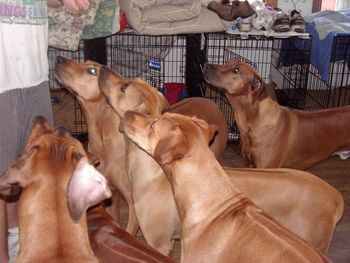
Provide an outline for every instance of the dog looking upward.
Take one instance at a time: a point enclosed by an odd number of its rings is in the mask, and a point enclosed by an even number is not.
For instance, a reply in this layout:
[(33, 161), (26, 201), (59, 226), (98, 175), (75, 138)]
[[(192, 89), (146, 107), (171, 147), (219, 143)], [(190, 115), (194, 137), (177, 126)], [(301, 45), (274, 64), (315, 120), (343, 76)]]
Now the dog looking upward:
[[(233, 183), (266, 212), (289, 230), (303, 238), (318, 248), (322, 252), (327, 253), (337, 223), (343, 215), (344, 201), (339, 191), (314, 175), (303, 171), (291, 169), (241, 169), (224, 167)], [(136, 213), (143, 233), (147, 242), (164, 254), (169, 253), (172, 246), (170, 240), (180, 227), (180, 223), (170, 185), (163, 172), (155, 160), (126, 137), (127, 146), (129, 174), (132, 179), (133, 198), (136, 205)], [(141, 79), (125, 79), (108, 68), (102, 67), (99, 77), (99, 86), (117, 113), (122, 117), (127, 110), (131, 110), (157, 117), (163, 112), (175, 112), (183, 115), (196, 116), (203, 119), (219, 128), (219, 133), (215, 136), (216, 149), (209, 145), (218, 159), (223, 147), (223, 143), (217, 143), (219, 138), (222, 142), (225, 137), (226, 123), (219, 108), (214, 102), (201, 98), (191, 98), (180, 101), (168, 109), (164, 96), (156, 89)], [(317, 211), (309, 208), (318, 207)]]
[(213, 86), (223, 89), (233, 109), (234, 115), (240, 134), (242, 154), (247, 167), (270, 168), (283, 167), (301, 169), (306, 169), (340, 151), (350, 153), (350, 106), (329, 109), (310, 111), (305, 111), (282, 107), (268, 96), (262, 79), (252, 67), (243, 62), (231, 60), (223, 65), (205, 64), (203, 68), (204, 79)]
[(89, 207), (99, 203), (111, 195), (105, 179), (88, 161), (88, 157), (83, 147), (79, 141), (70, 136), (68, 132), (61, 128), (51, 129), (44, 118), (36, 117), (25, 151), (8, 169), (0, 179), (0, 192), (9, 194), (11, 190), (21, 186), (22, 191), (19, 201), (18, 210), (19, 222), (20, 252), (16, 262), (20, 263), (75, 262), (98, 262), (91, 249), (88, 236), (86, 215), (85, 211)]
[(319, 252), (319, 251), (297, 236), (287, 230), (266, 214), (246, 197), (231, 181), (210, 150), (208, 144), (216, 129), (196, 117), (190, 117), (172, 113), (166, 113), (157, 118), (134, 112), (125, 112), (123, 123), (125, 134), (140, 147), (155, 158), (162, 167), (171, 185), (181, 221), (181, 262), (270, 262), (331, 262)]
[(108, 178), (112, 192), (112, 204), (108, 208), (114, 218), (119, 222), (119, 192), (125, 200), (129, 209), (127, 231), (135, 236), (138, 229), (138, 225), (134, 209), (134, 206), (131, 194), (131, 183), (127, 174), (126, 168), (125, 151), (125, 141), (123, 136), (116, 127), (119, 127), (120, 118), (113, 110), (100, 91), (98, 85), (97, 81), (101, 65), (90, 60), (80, 64), (73, 60), (58, 56), (55, 62), (54, 70), (56, 78), (77, 98), (86, 119), (88, 132), (88, 150), (99, 158), (100, 163), (97, 168), (102, 173)]
[[(139, 225), (146, 242), (165, 255), (169, 255), (172, 249), (174, 239), (177, 235), (180, 224), (170, 186), (162, 170), (152, 157), (147, 154), (125, 136), (127, 152), (127, 164), (128, 174), (132, 183), (132, 196)], [(213, 102), (207, 99), (201, 98), (192, 98), (186, 99), (169, 107), (168, 103), (165, 98), (158, 90), (139, 78), (126, 79), (105, 66), (101, 68), (98, 79), (98, 85), (117, 114), (122, 117), (125, 111), (129, 110), (133, 110), (145, 113), (154, 116), (159, 116), (164, 111), (175, 111), (190, 115), (199, 115), (219, 127), (218, 131), (210, 146), (218, 159), (222, 158), (227, 142), (227, 123), (219, 107)]]

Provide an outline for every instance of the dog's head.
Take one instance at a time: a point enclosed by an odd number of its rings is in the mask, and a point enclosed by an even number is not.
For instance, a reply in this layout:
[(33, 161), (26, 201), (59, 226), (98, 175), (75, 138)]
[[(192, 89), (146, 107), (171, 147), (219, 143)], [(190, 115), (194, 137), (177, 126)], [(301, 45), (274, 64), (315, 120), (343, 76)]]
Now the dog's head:
[[(105, 178), (88, 162), (88, 156), (81, 143), (76, 139), (72, 137), (68, 131), (62, 128), (54, 129), (50, 128), (45, 118), (41, 117), (37, 117), (34, 123), (24, 152), (8, 169), (3, 176), (0, 177), (0, 192), (4, 194), (11, 194), (10, 191), (12, 187), (21, 187), (23, 190), (20, 199), (21, 203), (27, 203), (28, 207), (35, 207), (30, 204), (35, 198), (36, 205), (39, 203), (51, 209), (60, 209), (59, 213), (69, 213), (73, 220), (77, 222), (88, 207), (95, 205), (111, 195)], [(25, 204), (20, 207), (26, 207)]]
[(201, 147), (208, 147), (209, 142), (212, 138), (217, 130), (217, 127), (213, 125), (209, 125), (203, 120), (196, 118), (173, 113), (165, 113), (159, 117), (155, 117), (135, 112), (129, 111), (125, 113), (123, 122), (125, 134), (142, 149), (155, 158), (156, 161), (161, 165), (165, 165), (190, 155), (195, 151), (202, 149)]
[(256, 99), (260, 99), (266, 96), (267, 94), (264, 87), (264, 83), (262, 79), (256, 71), (256, 70), (246, 63), (240, 61), (234, 60), (228, 60), (225, 65), (212, 64), (206, 63), (203, 67), (203, 76), (206, 81), (210, 84), (214, 86), (222, 89), (228, 94), (236, 97), (241, 96), (246, 96), (250, 97), (254, 100)]
[(98, 63), (91, 61), (87, 61), (83, 63), (78, 63), (71, 59), (65, 58), (61, 56), (57, 56), (55, 61), (54, 70), (55, 76), (57, 80), (61, 83), (70, 91), (76, 96), (81, 99), (85, 101), (94, 101), (102, 97), (101, 93), (98, 86), (98, 77), (100, 69), (102, 65)]
[(106, 97), (108, 101), (118, 114), (122, 117), (126, 111), (130, 110), (152, 115), (160, 115), (163, 110), (169, 106), (165, 98), (158, 90), (139, 78), (127, 79), (122, 77), (107, 67), (103, 66), (100, 71), (98, 79), (99, 86), (102, 92)]

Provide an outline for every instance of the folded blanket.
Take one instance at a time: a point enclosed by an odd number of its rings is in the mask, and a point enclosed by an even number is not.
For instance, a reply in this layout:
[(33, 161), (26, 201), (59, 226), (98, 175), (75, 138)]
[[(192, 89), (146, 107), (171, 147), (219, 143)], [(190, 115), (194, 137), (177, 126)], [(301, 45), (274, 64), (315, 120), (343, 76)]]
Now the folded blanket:
[(169, 0), (131, 0), (129, 1), (121, 1), (120, 4), (121, 9), (125, 11), (128, 24), (140, 34), (159, 35), (168, 35), (186, 33), (219, 32), (227, 30), (230, 26), (230, 23), (220, 19), (217, 14), (207, 9), (203, 0), (177, 0), (173, 1)]
[(335, 11), (327, 10), (315, 13), (305, 18), (305, 22), (313, 23), (318, 34), (320, 41), (326, 38), (328, 34), (333, 32), (340, 33), (350, 33), (350, 9), (345, 10)]

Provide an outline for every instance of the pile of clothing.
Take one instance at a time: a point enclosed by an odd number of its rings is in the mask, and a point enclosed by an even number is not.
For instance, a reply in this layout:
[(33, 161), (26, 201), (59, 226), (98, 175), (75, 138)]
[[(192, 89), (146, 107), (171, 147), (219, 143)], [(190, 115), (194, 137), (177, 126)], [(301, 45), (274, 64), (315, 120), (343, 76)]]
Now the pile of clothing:
[(299, 33), (305, 33), (305, 22), (299, 11), (294, 10), (288, 15), (278, 8), (274, 8), (270, 5), (259, 1), (251, 1), (253, 2), (234, 0), (223, 0), (220, 2), (213, 1), (208, 4), (208, 9), (214, 11), (222, 19), (228, 21), (236, 21), (238, 30), (242, 32), (250, 32), (253, 27), (256, 30), (272, 30), (279, 33), (292, 31)]

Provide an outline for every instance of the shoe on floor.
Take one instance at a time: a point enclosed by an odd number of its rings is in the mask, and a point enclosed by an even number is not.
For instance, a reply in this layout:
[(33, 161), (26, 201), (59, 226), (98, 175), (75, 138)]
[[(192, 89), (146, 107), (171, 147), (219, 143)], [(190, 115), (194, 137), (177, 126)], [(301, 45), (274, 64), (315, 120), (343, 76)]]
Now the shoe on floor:
[(256, 13), (255, 12), (254, 10), (251, 6), (248, 1), (240, 1), (236, 0), (231, 3), (230, 2), (226, 3), (228, 1), (224, 1), (225, 4), (214, 1), (209, 2), (207, 8), (212, 11), (216, 13), (222, 19), (227, 21), (231, 21), (235, 20), (240, 17), (245, 18), (251, 16)]
[(249, 17), (245, 18), (243, 18), (239, 19), (238, 22), (238, 30), (241, 32), (250, 32), (252, 27), (251, 20), (252, 20), (252, 16)]
[(291, 19), (290, 21), (291, 31), (293, 31), (299, 33), (304, 33), (305, 31), (305, 23), (304, 19), (298, 11), (294, 10), (292, 11), (291, 12), (291, 16), (290, 14)]
[(283, 13), (278, 15), (273, 25), (273, 30), (276, 32), (289, 32), (290, 30), (290, 18), (287, 14)]

